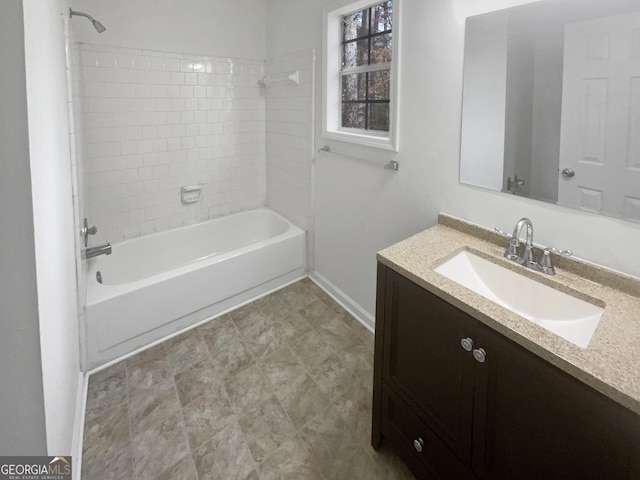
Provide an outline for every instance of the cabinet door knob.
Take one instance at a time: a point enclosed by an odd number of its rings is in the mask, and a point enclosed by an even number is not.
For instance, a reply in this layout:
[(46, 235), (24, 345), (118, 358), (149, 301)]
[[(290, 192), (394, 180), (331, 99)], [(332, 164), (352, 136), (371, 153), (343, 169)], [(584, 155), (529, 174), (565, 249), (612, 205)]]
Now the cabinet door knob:
[(461, 345), (464, 350), (468, 352), (471, 352), (473, 348), (473, 341), (471, 338), (467, 337), (468, 338), (463, 338), (461, 341)]
[(480, 362), (481, 363), (485, 362), (486, 358), (486, 351), (482, 348), (478, 348), (473, 350), (473, 355), (476, 361)]
[(422, 438), (420, 437), (412, 442), (416, 451), (420, 453), (423, 451), (424, 442)]

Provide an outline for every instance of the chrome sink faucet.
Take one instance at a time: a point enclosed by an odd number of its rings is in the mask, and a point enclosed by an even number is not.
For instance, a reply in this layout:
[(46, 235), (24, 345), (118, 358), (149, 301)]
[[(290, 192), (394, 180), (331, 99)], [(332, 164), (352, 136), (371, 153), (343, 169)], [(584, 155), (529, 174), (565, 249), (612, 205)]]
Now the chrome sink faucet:
[[(526, 267), (551, 275), (555, 275), (555, 270), (552, 264), (550, 252), (553, 252), (561, 255), (568, 256), (572, 255), (572, 252), (568, 250), (560, 250), (550, 247), (544, 248), (539, 260), (535, 259), (533, 251), (533, 225), (530, 219), (523, 217), (517, 223), (511, 236), (496, 227), (495, 231), (510, 238), (509, 244), (504, 254), (504, 257)], [(524, 251), (520, 254), (520, 238), (522, 231), (526, 226), (526, 237)]]
[[(533, 246), (533, 225), (530, 219), (525, 217), (520, 219), (516, 224), (507, 249), (504, 256), (509, 259), (528, 267), (533, 267), (533, 265), (537, 265), (537, 263), (534, 259), (532, 250)], [(526, 240), (524, 252), (521, 256), (518, 249), (520, 246), (520, 237), (522, 230), (526, 225)]]

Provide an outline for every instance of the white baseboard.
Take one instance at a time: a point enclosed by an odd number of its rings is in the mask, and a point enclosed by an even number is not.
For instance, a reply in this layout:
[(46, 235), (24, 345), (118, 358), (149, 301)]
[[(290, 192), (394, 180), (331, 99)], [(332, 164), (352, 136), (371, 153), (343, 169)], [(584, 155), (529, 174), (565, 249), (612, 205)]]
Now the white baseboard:
[(76, 408), (71, 449), (73, 480), (81, 480), (83, 442), (84, 424), (86, 408), (86, 404), (88, 385), (88, 374), (80, 371), (78, 379), (78, 383), (76, 397)]
[(366, 328), (371, 332), (375, 334), (375, 317), (363, 308), (356, 302), (330, 281), (320, 274), (314, 271), (309, 274), (309, 278), (321, 288), (339, 304), (353, 316)]

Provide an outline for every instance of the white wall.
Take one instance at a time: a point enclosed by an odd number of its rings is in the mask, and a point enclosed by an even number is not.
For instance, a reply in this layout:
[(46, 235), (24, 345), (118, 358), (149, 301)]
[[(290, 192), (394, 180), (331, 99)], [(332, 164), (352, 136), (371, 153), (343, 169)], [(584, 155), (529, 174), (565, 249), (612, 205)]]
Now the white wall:
[(35, 229), (35, 250), (45, 413), (48, 454), (70, 454), (72, 434), (74, 424), (76, 393), (79, 375), (78, 316), (76, 292), (75, 254), (70, 151), (70, 133), (66, 75), (64, 13), (67, 7), (66, 2), (55, 0), (23, 0), (24, 16), (27, 99), (28, 107), (28, 124), (34, 225)]
[(513, 177), (511, 169), (506, 166), (510, 159), (505, 153), (505, 132), (509, 125), (505, 125), (505, 115), (508, 97), (505, 93), (507, 85), (507, 50), (508, 16), (495, 14), (477, 19), (469, 25), (473, 41), (468, 42), (465, 69), (464, 87), (465, 107), (462, 113), (462, 122), (465, 126), (461, 138), (461, 158), (462, 170), (461, 181), (467, 183), (497, 190), (502, 190), (507, 171)]
[(558, 197), (558, 165), (560, 142), (561, 114), (562, 98), (562, 82), (564, 38), (564, 28), (547, 24), (544, 30), (538, 32), (536, 42), (536, 67), (534, 73), (534, 95), (532, 156), (534, 160), (531, 167), (531, 195), (535, 198), (556, 202)]
[[(517, 19), (509, 18), (509, 36), (507, 49), (506, 102), (504, 119), (505, 123), (504, 133), (505, 139), (504, 149), (505, 165), (503, 176), (503, 188), (508, 189), (508, 177), (513, 179), (516, 175), (525, 181), (523, 186), (517, 188), (519, 193), (529, 196), (531, 187), (532, 143), (532, 129), (534, 105), (534, 66), (535, 59), (534, 52), (534, 30), (525, 22), (520, 23)], [(466, 81), (463, 90), (466, 92)], [(518, 31), (517, 35), (511, 32)]]
[(27, 126), (27, 101), (25, 85), (24, 36), (21, 0), (0, 1), (0, 62), (2, 66), (0, 73), (0, 163), (2, 170), (0, 179), (0, 298), (0, 408), (0, 455), (44, 455), (46, 451), (45, 418), (40, 347), (33, 220)]
[[(630, 249), (623, 246), (637, 245), (640, 238), (640, 225), (571, 210), (527, 199), (458, 184), (460, 137), (464, 19), (459, 15), (471, 6), (478, 14), (483, 4), (487, 12), (497, 3), (461, 0), (403, 0), (403, 48), (400, 151), (396, 158), (400, 163), (400, 171), (393, 173), (332, 157), (317, 158), (315, 167), (316, 215), (315, 270), (372, 315), (375, 307), (375, 251), (434, 224), (439, 211), (443, 211), (490, 228), (497, 226), (509, 230), (523, 215), (531, 218), (536, 228), (536, 241), (542, 244), (572, 249), (577, 256), (640, 276), (640, 249)], [(330, 1), (304, 0), (293, 2), (285, 0), (270, 0), (268, 13), (267, 52), (272, 57), (303, 48), (315, 48), (321, 53), (322, 8), (329, 5)], [(511, 6), (525, 2), (501, 0), (500, 6)], [(316, 147), (324, 142), (316, 129)], [(366, 156), (368, 151), (350, 149)], [(316, 125), (322, 125), (317, 116)], [(313, 20), (300, 22), (301, 18)]]
[(226, 56), (259, 59), (265, 59), (265, 24), (266, 0), (138, 0), (134, 1), (120, 0), (109, 1), (99, 0), (76, 0), (71, 2), (74, 9), (90, 14), (106, 26), (107, 31), (98, 35), (86, 18), (74, 17), (72, 21), (79, 41), (88, 43), (173, 52), (183, 52), (215, 56)]

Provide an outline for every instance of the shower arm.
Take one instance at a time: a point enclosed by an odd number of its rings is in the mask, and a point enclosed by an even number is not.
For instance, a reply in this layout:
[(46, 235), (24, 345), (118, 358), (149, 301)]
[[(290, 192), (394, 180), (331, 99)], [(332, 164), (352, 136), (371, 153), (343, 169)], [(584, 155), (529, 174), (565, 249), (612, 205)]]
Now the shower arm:
[(106, 29), (103, 24), (95, 19), (95, 18), (88, 14), (83, 12), (75, 11), (71, 8), (69, 8), (69, 15), (71, 19), (74, 16), (80, 16), (88, 18), (91, 22), (98, 33), (103, 33)]

